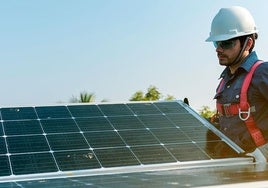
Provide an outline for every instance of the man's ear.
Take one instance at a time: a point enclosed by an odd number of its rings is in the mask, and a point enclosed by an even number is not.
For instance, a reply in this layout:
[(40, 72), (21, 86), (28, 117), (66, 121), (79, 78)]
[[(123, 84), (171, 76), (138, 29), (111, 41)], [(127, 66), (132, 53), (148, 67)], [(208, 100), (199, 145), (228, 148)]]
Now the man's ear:
[(253, 39), (250, 37), (249, 36), (247, 43), (245, 50), (245, 51), (249, 51), (253, 44)]

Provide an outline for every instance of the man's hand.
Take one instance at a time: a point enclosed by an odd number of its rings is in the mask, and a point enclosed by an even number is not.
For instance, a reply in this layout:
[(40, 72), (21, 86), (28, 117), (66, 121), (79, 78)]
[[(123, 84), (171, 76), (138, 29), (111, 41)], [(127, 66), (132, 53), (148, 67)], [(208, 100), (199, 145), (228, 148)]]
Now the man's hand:
[(267, 143), (263, 145), (258, 147), (258, 148), (262, 153), (268, 162), (268, 143)]
[(253, 156), (254, 157), (256, 162), (261, 163), (267, 163), (268, 161), (268, 142), (267, 144), (260, 146), (253, 151), (255, 152), (249, 153), (248, 154), (249, 156)]

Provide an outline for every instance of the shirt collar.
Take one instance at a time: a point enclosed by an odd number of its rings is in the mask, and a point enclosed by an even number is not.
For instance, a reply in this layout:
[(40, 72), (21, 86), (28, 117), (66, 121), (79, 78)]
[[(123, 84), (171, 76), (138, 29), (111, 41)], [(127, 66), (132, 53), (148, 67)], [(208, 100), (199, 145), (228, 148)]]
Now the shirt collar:
[[(246, 57), (244, 61), (239, 67), (241, 70), (241, 68), (248, 72), (249, 72), (251, 68), (256, 61), (258, 61), (258, 59), (257, 55), (255, 51), (252, 52)], [(220, 78), (222, 78), (228, 73), (229, 69), (230, 68), (226, 67), (221, 74)]]

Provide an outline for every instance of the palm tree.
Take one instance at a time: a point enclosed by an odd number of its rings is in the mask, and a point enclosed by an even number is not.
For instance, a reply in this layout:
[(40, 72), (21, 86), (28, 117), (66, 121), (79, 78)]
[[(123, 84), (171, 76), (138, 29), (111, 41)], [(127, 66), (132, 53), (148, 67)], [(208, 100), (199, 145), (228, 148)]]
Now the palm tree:
[(95, 93), (91, 93), (83, 92), (81, 93), (80, 94), (80, 98), (79, 102), (83, 103), (87, 103), (94, 102), (95, 95), (93, 94)]
[(74, 96), (73, 95), (70, 101), (72, 103), (89, 103), (94, 102), (95, 96), (95, 94), (94, 93), (90, 93), (83, 91), (85, 92), (81, 92), (79, 98)]

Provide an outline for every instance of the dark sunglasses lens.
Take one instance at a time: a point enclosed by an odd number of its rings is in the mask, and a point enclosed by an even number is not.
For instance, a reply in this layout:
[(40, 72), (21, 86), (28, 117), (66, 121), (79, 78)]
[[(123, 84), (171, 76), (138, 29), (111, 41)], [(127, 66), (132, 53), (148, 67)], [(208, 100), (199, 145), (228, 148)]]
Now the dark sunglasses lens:
[(213, 43), (215, 47), (216, 48), (221, 47), (223, 49), (227, 49), (231, 48), (235, 46), (236, 42), (235, 40), (231, 40), (229, 41), (219, 41), (213, 42)]

